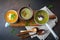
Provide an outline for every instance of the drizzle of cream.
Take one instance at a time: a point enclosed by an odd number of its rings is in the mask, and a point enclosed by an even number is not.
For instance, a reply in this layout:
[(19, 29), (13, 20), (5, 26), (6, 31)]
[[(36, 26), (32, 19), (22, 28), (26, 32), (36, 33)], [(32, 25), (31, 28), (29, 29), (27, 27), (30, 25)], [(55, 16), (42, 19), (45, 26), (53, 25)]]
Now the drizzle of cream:
[(42, 17), (38, 17), (38, 20), (42, 21), (44, 19)]

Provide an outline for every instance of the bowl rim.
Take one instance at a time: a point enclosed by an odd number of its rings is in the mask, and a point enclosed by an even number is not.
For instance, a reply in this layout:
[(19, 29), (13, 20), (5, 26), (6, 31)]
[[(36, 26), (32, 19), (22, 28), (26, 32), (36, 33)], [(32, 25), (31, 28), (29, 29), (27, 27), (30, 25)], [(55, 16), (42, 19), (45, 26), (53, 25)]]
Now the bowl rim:
[[(31, 7), (28, 7), (27, 6), (20, 8), (18, 11), (18, 15), (20, 20), (28, 20), (32, 18), (33, 14), (33, 9), (32, 11)], [(21, 13), (20, 15), (21, 10), (25, 9), (23, 8), (27, 8), (31, 10), (32, 15), (29, 19), (25, 19), (21, 17)]]
[[(16, 23), (18, 19), (18, 15), (17, 11), (14, 10), (13, 9), (6, 11), (6, 12), (4, 16), (6, 22), (11, 23)], [(9, 11), (14, 11), (16, 13), (17, 17), (16, 21), (14, 22), (9, 22), (6, 20), (6, 16)]]
[(46, 24), (49, 20), (49, 15), (44, 9), (43, 11), (45, 11), (47, 13), (48, 17), (48, 21), (46, 23), (42, 24), (38, 23), (35, 19), (35, 15), (38, 11), (42, 11), (40, 10), (37, 10), (34, 15), (34, 20), (36, 24), (42, 25)]

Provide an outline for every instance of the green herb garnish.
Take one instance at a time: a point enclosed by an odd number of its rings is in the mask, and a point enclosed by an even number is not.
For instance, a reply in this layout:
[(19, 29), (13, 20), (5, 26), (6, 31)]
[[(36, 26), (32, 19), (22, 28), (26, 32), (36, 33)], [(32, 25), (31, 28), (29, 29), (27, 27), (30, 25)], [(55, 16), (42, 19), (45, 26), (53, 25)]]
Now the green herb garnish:
[(33, 24), (35, 24), (34, 20), (32, 23)]
[(26, 21), (25, 26), (29, 26), (29, 21)]
[(15, 20), (14, 19), (16, 15), (15, 14), (11, 14), (11, 20)]
[(53, 5), (48, 5), (48, 7), (49, 9), (53, 8)]
[(15, 34), (16, 32), (14, 28), (13, 30), (12, 28), (11, 33)]

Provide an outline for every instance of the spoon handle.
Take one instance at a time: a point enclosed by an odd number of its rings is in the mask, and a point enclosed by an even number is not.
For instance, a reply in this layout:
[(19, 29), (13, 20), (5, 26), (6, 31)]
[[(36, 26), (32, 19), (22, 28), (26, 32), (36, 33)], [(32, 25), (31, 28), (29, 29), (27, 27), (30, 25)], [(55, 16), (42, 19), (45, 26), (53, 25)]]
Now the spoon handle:
[(26, 35), (20, 37), (23, 39), (25, 39), (31, 36), (36, 35), (34, 34), (30, 35)]
[(46, 26), (52, 34), (56, 40), (60, 39), (59, 38), (52, 29), (51, 27), (50, 29), (50, 27), (47, 23), (45, 24)]
[(21, 30), (20, 32), (22, 33), (26, 33), (33, 32), (32, 30)]

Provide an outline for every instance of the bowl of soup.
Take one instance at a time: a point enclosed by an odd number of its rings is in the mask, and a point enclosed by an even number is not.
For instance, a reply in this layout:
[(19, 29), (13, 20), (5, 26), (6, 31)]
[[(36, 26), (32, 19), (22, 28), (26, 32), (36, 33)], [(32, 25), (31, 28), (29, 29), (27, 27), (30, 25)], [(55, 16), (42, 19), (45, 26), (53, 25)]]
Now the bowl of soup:
[(16, 11), (14, 10), (10, 10), (6, 12), (4, 17), (6, 22), (13, 23), (17, 22), (18, 18), (18, 15)]
[(48, 13), (44, 10), (39, 10), (35, 13), (34, 18), (35, 23), (42, 25), (48, 22), (49, 18), (49, 17)]
[(28, 20), (32, 18), (33, 14), (33, 12), (31, 8), (27, 7), (24, 7), (20, 9), (19, 12), (19, 17), (24, 20)]

